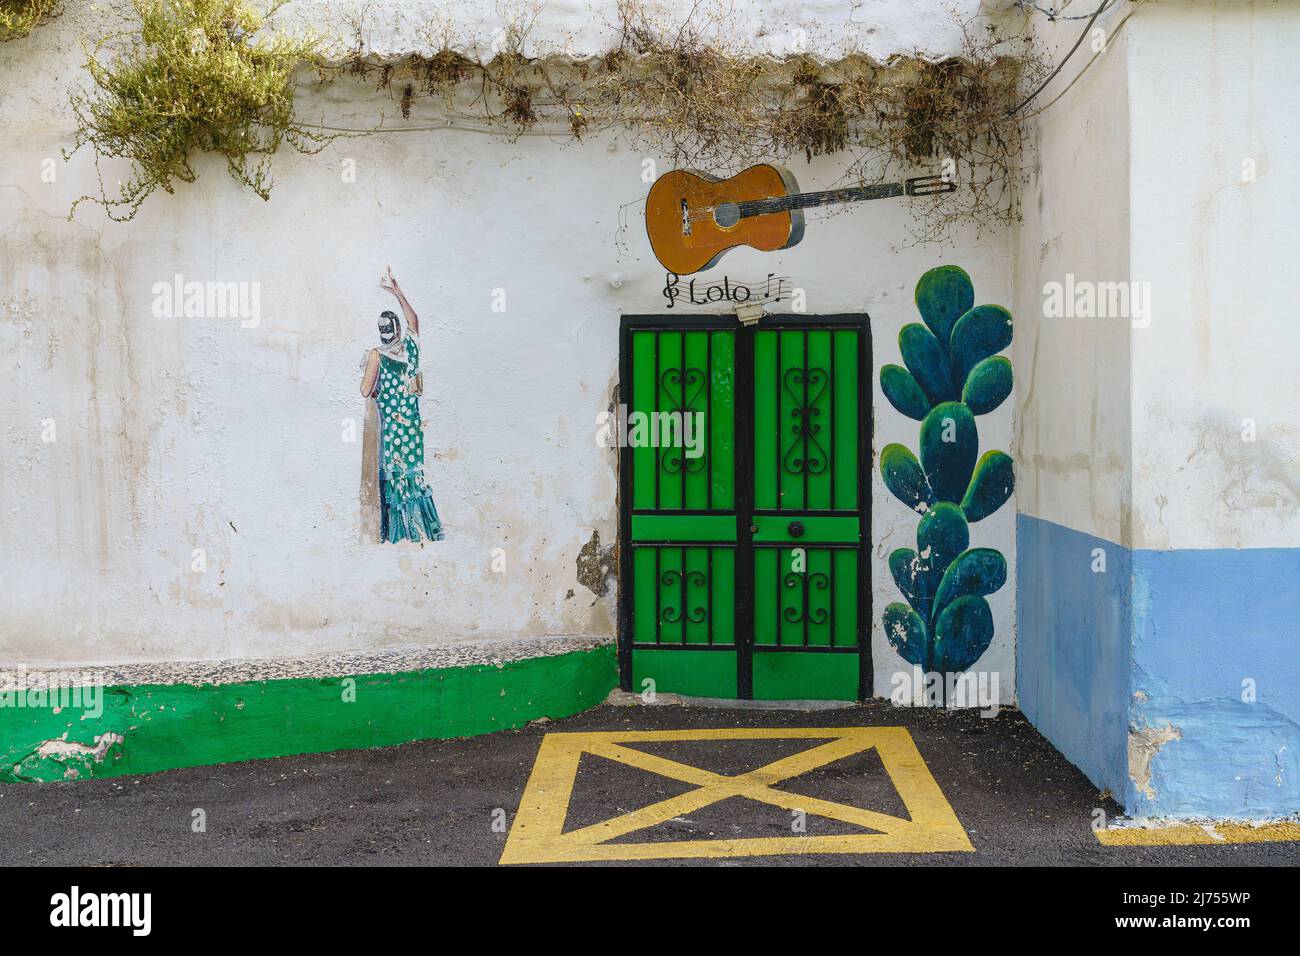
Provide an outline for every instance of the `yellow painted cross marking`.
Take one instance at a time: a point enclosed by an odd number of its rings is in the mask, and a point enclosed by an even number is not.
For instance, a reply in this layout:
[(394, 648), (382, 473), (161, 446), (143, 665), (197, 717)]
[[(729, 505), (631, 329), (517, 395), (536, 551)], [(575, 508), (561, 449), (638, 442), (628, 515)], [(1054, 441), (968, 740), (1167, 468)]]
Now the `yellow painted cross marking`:
[[(906, 728), (899, 727), (750, 728), (573, 733), (552, 733), (545, 735), (500, 861), (504, 864), (833, 853), (974, 851), (963, 828), (926, 766)], [(610, 844), (613, 839), (663, 823), (732, 797), (742, 797), (879, 831), (867, 834), (693, 840)], [(564, 834), (563, 829), (583, 753), (600, 756), (697, 787), (686, 793)], [(911, 819), (905, 819), (849, 805), (773, 789), (776, 784), (874, 747)], [(813, 739), (827, 742), (734, 777), (621, 746), (646, 742), (717, 740), (778, 740)]]
[(1300, 823), (1284, 822), (1255, 826), (1248, 824), (1221, 822), (1204, 825), (1192, 824), (1161, 825), (1149, 827), (1121, 827), (1095, 830), (1097, 838), (1105, 846), (1155, 846), (1210, 845), (1238, 843), (1300, 841)]

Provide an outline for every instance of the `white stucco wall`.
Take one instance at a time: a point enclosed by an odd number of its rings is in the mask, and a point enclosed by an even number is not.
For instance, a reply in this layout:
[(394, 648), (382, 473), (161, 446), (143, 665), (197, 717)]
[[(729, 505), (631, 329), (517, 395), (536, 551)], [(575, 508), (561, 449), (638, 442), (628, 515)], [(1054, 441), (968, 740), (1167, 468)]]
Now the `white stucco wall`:
[[(1014, 349), (1019, 409), (1017, 472), (1019, 511), (1088, 534), (1126, 545), (1130, 486), (1130, 319), (1126, 317), (1061, 317), (1045, 314), (1044, 288), (1050, 283), (1066, 284), (1068, 275), (1087, 283), (1130, 280), (1128, 52), (1130, 22), (1081, 76), (1080, 71), (1092, 56), (1091, 44), (1083, 46), (1058, 77), (1026, 108), (1037, 151), (1034, 168), (1022, 196), (1023, 218), (1017, 229), (1016, 285), (1017, 334)], [(1058, 62), (1084, 28), (1079, 22), (1050, 22), (1040, 17), (1033, 22), (1044, 49)], [(1097, 21), (1103, 29), (1113, 28), (1128, 10), (1122, 6)]]
[[(36, 665), (286, 657), (487, 639), (614, 634), (616, 592), (598, 597), (576, 581), (577, 552), (599, 531), (602, 548), (616, 540), (616, 458), (592, 437), (616, 381), (619, 315), (662, 310), (664, 273), (649, 253), (641, 217), (644, 155), (613, 134), (578, 145), (533, 135), (512, 142), (464, 131), (392, 133), (339, 141), (317, 156), (277, 155), (273, 197), (266, 204), (230, 181), (220, 163), (200, 158), (198, 183), (150, 199), (134, 222), (114, 225), (89, 205), (65, 221), (71, 200), (95, 187), (90, 157), (58, 158), (72, 131), (60, 98), (78, 75), (75, 38), (86, 17), (79, 11), (0, 51), (0, 76), (47, 75), (50, 82), (6, 83), (0, 93), (0, 369), (0, 415), (10, 452), (1, 460), (0, 662)], [(960, 231), (944, 246), (916, 246), (905, 202), (811, 215), (803, 244), (783, 254), (731, 253), (722, 271), (741, 278), (784, 273), (807, 293), (807, 312), (871, 312), (875, 352), (872, 372), (897, 359), (897, 330), (917, 318), (911, 292), (924, 270), (951, 261), (971, 272), (978, 301), (1011, 305), (1010, 244), (1006, 233)], [(358, 362), (375, 337), (375, 315), (393, 303), (376, 281), (390, 263), (421, 317), (428, 473), (449, 538), (427, 546), (365, 543), (359, 531), (361, 397)], [(890, 549), (915, 545), (916, 516), (888, 494), (876, 474), (873, 485), (874, 631), (878, 693), (901, 663), (884, 640), (879, 615), (898, 595), (885, 564)], [(186, 280), (258, 283), (262, 321), (246, 329), (235, 319), (153, 317), (154, 286), (180, 273)], [(364, 125), (390, 104), (368, 84), (341, 83), (301, 101), (304, 110)], [(1000, 672), (1003, 703), (1013, 698), (1014, 580), (992, 598), (997, 637), (979, 667)], [(973, 544), (997, 547), (1014, 567), (1014, 501), (972, 529)], [(875, 382), (876, 450), (895, 440), (916, 448), (918, 426), (885, 403)], [(1010, 447), (1012, 403), (979, 420), (981, 450)], [(805, 189), (826, 188), (841, 174), (834, 157), (793, 167)], [(506, 551), (506, 572), (489, 569), (496, 548)], [(341, 440), (347, 419), (357, 422), (357, 442)], [(492, 311), (494, 290), (505, 290), (507, 311)], [(205, 550), (206, 571), (193, 571), (194, 549)], [(55, 182), (41, 181), (46, 159), (54, 159)], [(47, 418), (58, 439), (42, 441)], [(341, 173), (354, 160), (355, 183)]]
[[(1132, 178), (1143, 186), (1132, 194), (1132, 274), (1152, 284), (1156, 310), (1149, 328), (1135, 329), (1132, 337), (1134, 546), (1153, 548), (1294, 547), (1300, 539), (1300, 426), (1297, 422), (1300, 358), (1295, 313), (1300, 291), (1296, 210), (1300, 208), (1300, 129), (1295, 121), (1300, 81), (1294, 58), (1300, 47), (1300, 13), (1293, 4), (1226, 3), (1216, 4), (1154, 4), (1129, 23), (1131, 48)], [(1252, 423), (1255, 440), (1243, 440)]]
[[(1144, 5), (1068, 93), (1037, 118), (1038, 171), (1025, 192), (1025, 219), (1019, 230), (1016, 288), (1021, 323), (1016, 348), (1021, 403), (1019, 496), (1022, 512), (1136, 548), (1289, 547), (1300, 533), (1300, 432), (1295, 425), (1295, 375), (1300, 349), (1290, 317), (1300, 286), (1296, 281), (1294, 211), (1299, 201), (1300, 136), (1289, 122), (1300, 87), (1292, 59), (1300, 39), (1300, 19), (1290, 4), (1152, 2)], [(1142, 317), (1054, 318), (1043, 316), (1043, 285), (1072, 273), (1078, 280), (1140, 282), (1150, 289), (1150, 315)], [(1039, 101), (1049, 103), (1093, 55), (1088, 43)], [(1040, 34), (1053, 46), (1074, 41), (1079, 23), (1039, 24)], [(1126, 3), (1105, 14), (1098, 24), (1111, 31), (1133, 8)], [(1242, 440), (1253, 422), (1255, 442)]]

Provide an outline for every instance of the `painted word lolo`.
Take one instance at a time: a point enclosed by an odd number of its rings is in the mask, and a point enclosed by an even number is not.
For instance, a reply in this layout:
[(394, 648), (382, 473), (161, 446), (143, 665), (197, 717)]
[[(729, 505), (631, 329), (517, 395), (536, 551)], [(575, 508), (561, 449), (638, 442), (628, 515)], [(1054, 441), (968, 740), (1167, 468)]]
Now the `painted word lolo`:
[(151, 893), (81, 893), (78, 886), (73, 885), (69, 893), (56, 893), (51, 898), (50, 925), (56, 927), (130, 927), (136, 937), (148, 936), (151, 931)]
[(895, 671), (891, 678), (891, 701), (898, 706), (942, 706), (945, 701), (949, 708), (980, 708), (982, 717), (996, 717), (999, 711), (999, 672), (976, 671), (945, 673), (925, 672), (917, 665), (910, 670)]
[(599, 448), (611, 447), (611, 438), (615, 447), (683, 448), (687, 459), (697, 459), (702, 456), (705, 433), (705, 414), (701, 412), (659, 411), (652, 412), (628, 411), (626, 405), (620, 403), (614, 412), (604, 411), (597, 415), (596, 441)]
[(157, 318), (238, 318), (242, 328), (254, 328), (260, 324), (260, 282), (254, 281), (185, 281), (184, 276), (178, 272), (171, 283), (161, 281), (154, 284), (151, 291), (154, 296), (152, 314)]
[(780, 302), (789, 291), (786, 285), (789, 277), (779, 277), (771, 273), (759, 283), (749, 283), (732, 280), (729, 276), (723, 276), (720, 281), (701, 283), (695, 278), (690, 279), (683, 290), (681, 286), (681, 276), (668, 271), (663, 295), (668, 301), (666, 308), (673, 309), (678, 299), (685, 296), (684, 303), (694, 305), (706, 305), (727, 302), (738, 304), (753, 302)]
[(1067, 273), (1064, 283), (1052, 281), (1043, 286), (1044, 303), (1043, 314), (1049, 318), (1129, 318), (1133, 328), (1145, 328), (1151, 324), (1151, 282), (1097, 282), (1076, 279), (1073, 273)]

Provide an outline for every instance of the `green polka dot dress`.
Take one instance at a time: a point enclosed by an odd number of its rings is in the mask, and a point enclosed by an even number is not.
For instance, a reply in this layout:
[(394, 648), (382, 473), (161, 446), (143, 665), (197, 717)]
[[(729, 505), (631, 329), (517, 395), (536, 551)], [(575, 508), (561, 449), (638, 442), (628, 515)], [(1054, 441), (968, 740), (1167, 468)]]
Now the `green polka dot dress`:
[(438, 541), (444, 538), (442, 526), (430, 491), (424, 479), (424, 443), (418, 396), (408, 390), (419, 370), (419, 347), (414, 337), (407, 335), (404, 340), (408, 362), (402, 363), (381, 352), (379, 374), (375, 396), (380, 418), (380, 495), (383, 512), (381, 526), (384, 540)]

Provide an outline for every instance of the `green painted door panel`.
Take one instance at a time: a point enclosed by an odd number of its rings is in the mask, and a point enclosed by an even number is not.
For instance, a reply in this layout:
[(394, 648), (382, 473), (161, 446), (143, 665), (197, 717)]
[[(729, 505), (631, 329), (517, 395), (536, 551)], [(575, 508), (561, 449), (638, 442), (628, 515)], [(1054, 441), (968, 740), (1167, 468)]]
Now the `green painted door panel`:
[[(638, 658), (649, 648), (734, 646), (735, 640), (735, 427), (734, 394), (735, 332), (728, 330), (635, 331), (631, 336), (632, 382), (627, 427), (633, 474), (631, 533), (632, 563), (632, 639)], [(688, 658), (666, 668), (670, 685), (690, 670)], [(664, 691), (685, 692), (664, 684)]]
[(802, 555), (792, 548), (756, 548), (754, 554), (754, 642), (756, 646), (857, 648), (858, 642), (858, 601), (859, 597), (858, 554), (857, 549), (827, 549), (805, 548)]
[(859, 678), (859, 655), (846, 653), (803, 653), (782, 651), (755, 653), (753, 664), (753, 698), (763, 700), (854, 700), (858, 698)]
[(633, 375), (628, 421), (629, 449), (633, 459), (634, 509), (668, 511), (731, 510), (734, 506), (734, 332), (715, 330), (711, 331), (641, 331), (632, 333)]
[(628, 656), (623, 681), (638, 692), (649, 678), (660, 692), (726, 697), (854, 699), (859, 690), (860, 633), (866, 620), (863, 547), (866, 518), (861, 499), (863, 414), (862, 329), (850, 323), (820, 327), (811, 322), (797, 327), (719, 328), (631, 328), (624, 336), (630, 467), (625, 466), (628, 550), (624, 565), (630, 598), (621, 623)]
[(651, 680), (656, 693), (675, 693), (688, 696), (735, 699), (738, 695), (737, 678), (737, 653), (733, 651), (678, 651), (659, 649), (638, 649), (633, 652), (633, 690), (639, 694), (649, 689), (644, 681)]
[(754, 506), (756, 511), (858, 510), (859, 380), (858, 333), (856, 329), (758, 330), (755, 335), (754, 354), (755, 405), (754, 410)]
[(735, 549), (720, 547), (674, 547), (655, 545), (634, 545), (633, 555), (634, 577), (633, 632), (634, 646), (681, 645), (734, 645), (735, 583)]
[(736, 542), (736, 519), (734, 515), (721, 516), (709, 515), (635, 515), (632, 519), (632, 535), (634, 541), (660, 540), (665, 541), (717, 541)]
[[(857, 697), (861, 574), (859, 555), (862, 522), (859, 510), (859, 332), (855, 329), (809, 329), (760, 329), (755, 336), (754, 501), (757, 514), (752, 518), (754, 627), (753, 696), (780, 699)], [(762, 648), (782, 648), (779, 653), (762, 652)]]
[(765, 516), (761, 515), (753, 517), (753, 539), (755, 543), (778, 542), (809, 545), (817, 543), (848, 543), (857, 544), (859, 540), (859, 519), (855, 517), (834, 517), (799, 515)]

